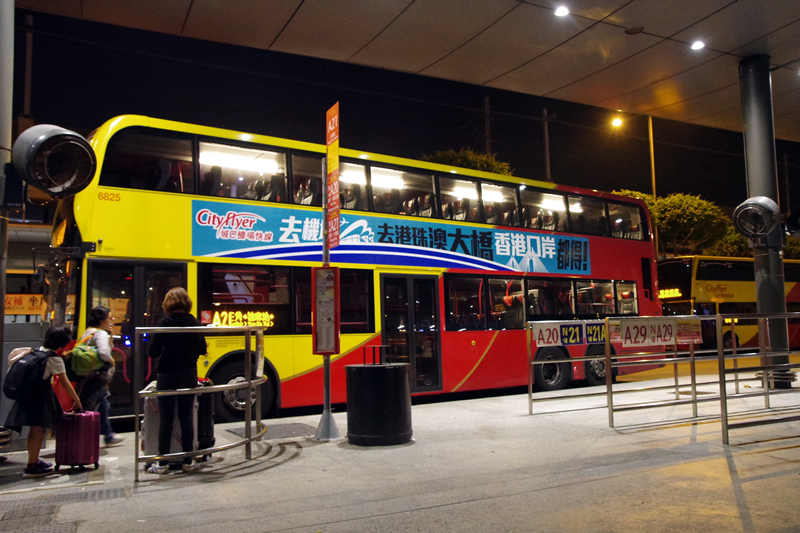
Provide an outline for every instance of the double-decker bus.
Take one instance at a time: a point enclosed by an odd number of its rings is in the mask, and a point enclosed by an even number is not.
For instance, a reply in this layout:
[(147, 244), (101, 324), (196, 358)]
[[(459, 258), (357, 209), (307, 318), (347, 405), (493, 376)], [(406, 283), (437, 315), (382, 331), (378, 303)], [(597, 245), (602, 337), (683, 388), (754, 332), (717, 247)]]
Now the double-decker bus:
[[(647, 210), (642, 202), (626, 197), (430, 163), (343, 149), (340, 156), (341, 244), (330, 252), (331, 263), (341, 268), (341, 353), (332, 360), (332, 402), (345, 402), (345, 364), (361, 363), (370, 346), (383, 346), (383, 361), (409, 363), (412, 394), (428, 394), (510, 387), (528, 384), (525, 320), (661, 314), (655, 291), (655, 259)], [(49, 271), (59, 273), (64, 294), (74, 303), (64, 318), (82, 332), (90, 308), (102, 304), (112, 309), (117, 370), (111, 397), (113, 414), (130, 414), (134, 359), (146, 355), (134, 353), (131, 341), (134, 327), (153, 326), (162, 315), (161, 302), (169, 287), (184, 286), (195, 301), (195, 313), (204, 324), (261, 326), (266, 331), (263, 412), (322, 403), (322, 358), (311, 352), (311, 267), (322, 263), (322, 162), (325, 146), (138, 116), (120, 116), (101, 126), (91, 137), (99, 168), (90, 186), (59, 206), (53, 234), (53, 250), (83, 250), (79, 256), (63, 253)], [(243, 381), (242, 338), (210, 337), (208, 354), (198, 360), (198, 372), (219, 384)], [(540, 389), (561, 389), (571, 380), (601, 381), (604, 369), (565, 362), (537, 367), (536, 382)], [(217, 419), (236, 419), (253, 396), (241, 391), (216, 397)], [(585, 355), (585, 347), (538, 349), (536, 358), (564, 359)], [(156, 378), (148, 361), (142, 365), (145, 381)]]
[[(753, 258), (702, 256), (685, 256), (661, 260), (658, 265), (659, 295), (663, 308), (663, 315), (706, 315), (752, 313), (757, 313), (754, 262)], [(787, 312), (800, 312), (800, 260), (784, 260), (784, 272)], [(756, 325), (743, 323), (735, 326), (736, 345), (744, 347), (758, 347), (758, 331)], [(704, 321), (703, 345), (707, 347), (717, 346), (713, 321)], [(789, 322), (790, 346), (800, 346), (800, 328)], [(727, 347), (734, 343), (729, 324), (724, 329), (724, 341)]]

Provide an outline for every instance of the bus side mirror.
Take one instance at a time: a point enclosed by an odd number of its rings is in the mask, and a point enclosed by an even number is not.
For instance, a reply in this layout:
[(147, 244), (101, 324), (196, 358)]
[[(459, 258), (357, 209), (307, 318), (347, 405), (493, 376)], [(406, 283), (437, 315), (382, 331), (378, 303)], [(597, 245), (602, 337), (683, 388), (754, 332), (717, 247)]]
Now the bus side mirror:
[(61, 198), (79, 192), (88, 186), (94, 176), (96, 168), (96, 157), (88, 141), (76, 133), (54, 125), (38, 125), (25, 130), (18, 138), (12, 148), (12, 163), (6, 166), (6, 179), (20, 179), (55, 198)]
[(741, 234), (750, 239), (759, 239), (765, 237), (774, 230), (780, 219), (780, 211), (776, 202), (769, 198), (764, 196), (759, 196), (750, 198), (738, 206), (735, 210), (733, 216), (733, 222), (736, 228)]

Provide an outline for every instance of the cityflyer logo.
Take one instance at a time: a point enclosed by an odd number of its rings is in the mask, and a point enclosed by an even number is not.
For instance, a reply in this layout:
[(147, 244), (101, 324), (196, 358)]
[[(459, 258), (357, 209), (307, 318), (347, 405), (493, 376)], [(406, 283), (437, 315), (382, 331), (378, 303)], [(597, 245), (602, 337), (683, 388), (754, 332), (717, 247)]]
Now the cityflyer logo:
[(259, 242), (272, 242), (274, 237), (273, 232), (269, 231), (260, 231), (252, 229), (258, 221), (265, 222), (266, 220), (262, 217), (253, 213), (228, 211), (225, 215), (219, 215), (208, 209), (203, 209), (197, 212), (195, 220), (198, 225), (211, 227), (216, 230), (216, 238), (220, 240), (235, 240)]

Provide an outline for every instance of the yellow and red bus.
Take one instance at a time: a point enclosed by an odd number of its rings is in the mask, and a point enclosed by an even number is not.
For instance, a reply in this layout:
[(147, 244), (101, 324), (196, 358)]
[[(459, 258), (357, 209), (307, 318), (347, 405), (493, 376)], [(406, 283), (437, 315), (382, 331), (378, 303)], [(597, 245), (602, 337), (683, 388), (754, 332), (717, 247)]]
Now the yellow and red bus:
[[(527, 385), (526, 320), (588, 318), (629, 315), (659, 315), (662, 310), (655, 291), (655, 258), (646, 206), (637, 200), (601, 192), (345, 149), (341, 150), (341, 244), (331, 251), (331, 263), (341, 268), (341, 353), (332, 360), (332, 402), (345, 402), (345, 364), (361, 363), (368, 347), (385, 345), (383, 361), (409, 363), (412, 394), (431, 394)], [(98, 160), (98, 172), (89, 187), (60, 205), (53, 233), (53, 250), (83, 250), (78, 256), (65, 253), (49, 271), (59, 273), (64, 291), (76, 303), (64, 319), (82, 331), (90, 308), (104, 304), (112, 309), (117, 372), (111, 395), (113, 414), (130, 414), (133, 367), (132, 328), (154, 325), (161, 316), (162, 297), (170, 287), (185, 286), (195, 302), (195, 313), (204, 324), (261, 326), (265, 329), (265, 414), (281, 409), (322, 403), (322, 360), (311, 352), (311, 267), (321, 264), (322, 145), (137, 116), (119, 116), (97, 129), (90, 138)], [(241, 338), (209, 337), (209, 353), (198, 361), (198, 372), (219, 384), (242, 380)], [(603, 380), (603, 368), (587, 371), (583, 364), (556, 363), (537, 367), (536, 384), (541, 389), (563, 389), (571, 379)], [(236, 419), (250, 400), (245, 391), (217, 397), (216, 413), (220, 420)], [(548, 359), (584, 356), (586, 346), (538, 349), (536, 357)], [(143, 380), (155, 379), (153, 369), (145, 362)]]
[[(664, 315), (706, 315), (752, 313), (757, 313), (754, 262), (752, 258), (704, 256), (685, 256), (663, 260), (658, 263), (659, 297), (662, 303)], [(800, 312), (800, 260), (784, 260), (785, 297), (788, 312)], [(757, 325), (736, 324), (735, 331), (738, 346), (758, 347)], [(717, 346), (712, 321), (704, 321), (703, 345), (707, 347)], [(790, 346), (800, 346), (800, 329), (790, 323)], [(726, 326), (724, 334), (725, 345), (732, 345), (731, 328)]]

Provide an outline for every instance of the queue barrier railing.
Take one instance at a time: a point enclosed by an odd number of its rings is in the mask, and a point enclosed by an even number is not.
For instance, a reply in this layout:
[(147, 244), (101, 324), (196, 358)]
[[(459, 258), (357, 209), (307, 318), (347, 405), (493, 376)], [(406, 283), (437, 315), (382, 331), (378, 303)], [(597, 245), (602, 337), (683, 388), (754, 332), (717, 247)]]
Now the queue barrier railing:
[[(539, 347), (532, 337), (533, 327), (565, 326), (568, 330), (571, 326), (590, 323), (597, 324), (599, 320), (545, 321), (529, 322), (525, 325), (529, 360), (528, 393), (529, 415), (533, 414), (533, 403), (606, 396), (605, 404), (590, 408), (607, 408), (609, 427), (615, 427), (615, 413), (645, 409), (692, 405), (692, 418), (698, 418), (698, 403), (720, 401), (724, 444), (728, 443), (727, 433), (729, 429), (767, 424), (773, 422), (760, 420), (732, 424), (728, 423), (727, 400), (765, 395), (765, 407), (769, 409), (769, 382), (775, 380), (771, 372), (800, 367), (800, 364), (768, 365), (763, 358), (770, 356), (765, 344), (768, 318), (787, 318), (800, 319), (800, 313), (789, 313), (781, 315), (725, 315), (611, 318), (604, 319), (604, 355), (542, 360), (536, 360), (535, 353)], [(612, 328), (621, 333), (624, 323), (645, 326), (654, 321), (691, 322), (716, 321), (717, 349), (699, 349), (691, 342), (677, 342), (659, 345), (666, 348), (662, 351), (656, 350), (633, 353), (613, 354), (608, 331)], [(591, 361), (604, 363), (606, 386), (605, 392), (575, 393), (542, 396), (533, 394), (535, 365), (568, 364)], [(620, 389), (613, 386), (613, 369), (629, 366), (668, 365), (673, 365), (674, 384), (670, 385)], [(758, 321), (762, 364), (757, 367), (738, 367), (738, 360), (759, 355), (745, 352), (737, 345), (736, 324), (740, 322)], [(652, 401), (614, 405), (614, 394), (632, 394), (671, 389), (675, 391), (675, 400)], [(716, 362), (719, 369), (719, 380), (698, 382), (696, 364), (703, 361)], [(688, 385), (680, 383), (678, 365), (689, 365), (691, 398), (681, 399), (681, 388)], [(760, 381), (764, 389), (760, 392), (740, 393), (739, 382)], [(697, 385), (719, 385), (720, 394), (698, 398)], [(724, 327), (730, 327), (730, 343), (726, 348), (724, 336)], [(785, 417), (774, 419), (775, 423), (800, 419), (800, 417)], [(752, 371), (763, 373), (753, 377), (740, 377), (743, 373)], [(728, 383), (733, 383), (735, 388), (734, 395), (727, 394)], [(794, 355), (799, 352), (775, 352), (771, 355)], [(731, 362), (732, 368), (726, 368), (726, 362)], [(793, 392), (795, 388), (779, 392)], [(734, 375), (733, 379), (727, 379), (727, 375)]]
[[(139, 483), (139, 463), (178, 459), (212, 454), (238, 447), (245, 446), (245, 456), (248, 460), (252, 459), (252, 442), (261, 440), (268, 428), (262, 423), (261, 402), (261, 386), (267, 379), (263, 374), (263, 327), (234, 327), (200, 326), (197, 327), (143, 327), (135, 329), (134, 392), (135, 436), (135, 482)], [(186, 452), (172, 453), (164, 455), (140, 455), (140, 439), (142, 398), (149, 397), (208, 394), (229, 390), (235, 390), (254, 387), (256, 392), (255, 405), (256, 433), (252, 435), (252, 409), (245, 408), (245, 439), (219, 446)], [(230, 384), (171, 390), (160, 390), (152, 391), (142, 390), (142, 358), (148, 355), (142, 351), (142, 338), (147, 335), (158, 334), (176, 334), (179, 333), (201, 333), (205, 335), (229, 335), (244, 334), (244, 364), (246, 381)], [(253, 333), (256, 335), (256, 371), (253, 372), (251, 342)]]

